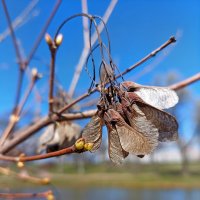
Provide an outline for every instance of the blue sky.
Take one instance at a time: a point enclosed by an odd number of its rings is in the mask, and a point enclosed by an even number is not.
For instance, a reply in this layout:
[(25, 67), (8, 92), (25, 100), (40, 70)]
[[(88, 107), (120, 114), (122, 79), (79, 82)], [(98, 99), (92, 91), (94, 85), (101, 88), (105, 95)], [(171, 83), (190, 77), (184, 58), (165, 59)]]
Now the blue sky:
[[(165, 75), (170, 72), (176, 72), (181, 80), (193, 75), (200, 71), (200, 1), (196, 0), (127, 0), (125, 1), (119, 0), (107, 24), (111, 40), (112, 56), (115, 62), (122, 71), (133, 64), (169, 39), (173, 35), (177, 37), (177, 43), (167, 48), (157, 56), (124, 77), (128, 80), (133, 80), (137, 77), (140, 77), (137, 81), (142, 84), (153, 84), (155, 77), (161, 77), (165, 78)], [(62, 84), (65, 89), (68, 89), (74, 71), (74, 67), (77, 63), (83, 46), (82, 23), (82, 19), (75, 19), (68, 24), (62, 31), (64, 38), (63, 44), (60, 48), (58, 53), (56, 71), (58, 79)], [(0, 102), (0, 111), (1, 115), (11, 109), (14, 101), (17, 79), (17, 70), (16, 57), (10, 37), (7, 37), (4, 41), (0, 43), (0, 89), (1, 93)], [(35, 9), (36, 16), (31, 19), (16, 31), (16, 35), (23, 48), (25, 56), (28, 54), (37, 36), (49, 15), (56, 1), (49, 0), (47, 5), (47, 1), (39, 1)], [(74, 14), (81, 12), (81, 1), (65, 0), (59, 9), (48, 30), (51, 35), (54, 35), (59, 24), (66, 18)], [(45, 113), (47, 106), (47, 99), (46, 92), (48, 85), (48, 67), (43, 63), (33, 60), (30, 64), (30, 68), (37, 66), (39, 71), (43, 73), (44, 78), (39, 82), (37, 86), (43, 97), (42, 109)], [(110, 2), (107, 0), (88, 0), (89, 13), (102, 16)], [(15, 19), (23, 10), (30, 1), (22, 0), (15, 2), (10, 0), (6, 0), (7, 5), (12, 19)], [(88, 87), (90, 83), (87, 74), (83, 71), (76, 91), (76, 95), (82, 94)], [(42, 58), (45, 62), (49, 62), (49, 53), (47, 45), (43, 40), (35, 56)], [(5, 16), (2, 7), (0, 3), (0, 35), (7, 27)], [(194, 97), (199, 99), (200, 81), (189, 87)], [(141, 77), (137, 74), (143, 73), (146, 68), (153, 69)], [(27, 80), (24, 81), (23, 89), (27, 86)]]

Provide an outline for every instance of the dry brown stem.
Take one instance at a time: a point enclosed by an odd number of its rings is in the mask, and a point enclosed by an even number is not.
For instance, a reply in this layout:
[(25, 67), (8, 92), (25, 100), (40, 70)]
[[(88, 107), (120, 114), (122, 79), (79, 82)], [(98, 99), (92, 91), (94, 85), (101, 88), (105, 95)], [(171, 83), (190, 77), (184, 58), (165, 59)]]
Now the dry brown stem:
[(37, 193), (0, 193), (0, 198), (7, 199), (20, 199), (35, 198), (47, 198), (49, 194), (50, 195), (52, 195), (53, 194), (51, 190), (48, 190), (48, 191)]

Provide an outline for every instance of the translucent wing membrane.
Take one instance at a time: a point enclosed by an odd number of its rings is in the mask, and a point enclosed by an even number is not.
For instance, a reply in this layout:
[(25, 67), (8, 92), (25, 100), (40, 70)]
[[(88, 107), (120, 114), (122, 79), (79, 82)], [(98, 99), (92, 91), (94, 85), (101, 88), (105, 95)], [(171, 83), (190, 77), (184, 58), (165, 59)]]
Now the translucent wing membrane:
[(171, 107), (172, 107), (178, 103), (178, 97), (175, 91), (171, 90), (172, 89), (166, 88), (153, 87), (145, 88), (146, 87), (138, 89), (135, 93), (139, 96), (147, 103), (151, 105), (160, 109), (167, 109)]
[[(147, 134), (143, 132), (143, 129), (139, 129), (140, 125), (142, 125), (144, 129), (151, 128), (144, 124), (148, 121), (141, 118), (137, 120), (136, 121), (136, 127), (133, 128), (128, 125), (120, 115), (119, 113), (112, 109), (111, 109), (107, 112), (110, 117), (110, 123), (115, 123), (115, 126), (120, 139), (120, 143), (121, 143), (123, 149), (128, 152), (137, 155), (143, 155), (151, 153), (154, 150), (158, 143), (157, 141), (158, 135), (157, 129), (154, 129), (154, 133), (152, 134), (147, 135)], [(151, 131), (151, 129), (148, 130)]]
[(178, 139), (178, 124), (175, 118), (171, 115), (170, 114), (156, 108), (146, 103), (141, 99), (137, 97), (134, 93), (129, 92), (128, 95), (129, 99), (132, 99), (133, 103), (134, 101), (135, 103), (145, 115), (146, 119), (150, 122), (157, 128), (159, 133), (159, 137), (158, 140), (162, 142), (169, 141), (174, 141)]
[(157, 108), (162, 109), (167, 109), (171, 107), (172, 107), (178, 103), (178, 97), (175, 91), (171, 90), (170, 88), (164, 87), (143, 86), (130, 81), (126, 81), (128, 82), (124, 82), (121, 84), (121, 88), (126, 88), (128, 92), (133, 92), (135, 93), (147, 103)]
[(85, 140), (86, 143), (94, 143), (94, 145), (91, 151), (96, 151), (100, 146), (102, 138), (102, 123), (103, 123), (101, 118), (100, 118), (97, 113), (96, 115), (91, 118), (91, 120), (86, 126), (83, 130), (82, 135), (82, 136)]
[(119, 136), (115, 127), (111, 127), (113, 126), (108, 122), (108, 124), (106, 121), (106, 124), (108, 132), (108, 146), (109, 156), (112, 162), (114, 162), (116, 164), (121, 164), (125, 157), (128, 156), (128, 152), (124, 151), (121, 145), (120, 141)]

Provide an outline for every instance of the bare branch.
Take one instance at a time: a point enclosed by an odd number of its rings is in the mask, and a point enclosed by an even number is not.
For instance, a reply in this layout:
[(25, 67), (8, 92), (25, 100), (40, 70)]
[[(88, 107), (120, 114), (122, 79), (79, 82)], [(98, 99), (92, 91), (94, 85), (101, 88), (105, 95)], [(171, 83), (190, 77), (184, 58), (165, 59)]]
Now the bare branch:
[(199, 80), (200, 80), (200, 73), (199, 73), (195, 74), (195, 75), (184, 80), (175, 84), (169, 86), (170, 88), (174, 90), (178, 90), (183, 88)]
[(0, 146), (3, 146), (4, 143), (8, 137), (11, 132), (14, 128), (17, 122), (19, 121), (20, 115), (26, 102), (27, 102), (28, 97), (29, 97), (32, 90), (38, 78), (38, 74), (37, 71), (32, 70), (35, 71), (32, 74), (32, 79), (30, 84), (27, 89), (21, 102), (16, 108), (13, 114), (10, 116), (10, 120), (7, 126), (2, 135), (0, 142)]
[(27, 156), (20, 157), (16, 157), (0, 155), (0, 160), (10, 161), (17, 162), (24, 162), (37, 160), (46, 159), (51, 157), (55, 157), (67, 154), (76, 153), (77, 153), (77, 150), (74, 145), (73, 146), (65, 148), (61, 150), (48, 153), (39, 155)]
[(153, 51), (149, 54), (133, 65), (125, 70), (125, 71), (115, 77), (118, 78), (122, 75), (124, 75), (128, 73), (130, 71), (134, 69), (142, 64), (151, 58), (155, 56), (156, 56), (157, 52), (158, 53), (169, 45), (175, 42), (176, 42), (176, 41), (175, 37), (171, 37), (169, 40)]
[(31, 52), (30, 52), (28, 57), (25, 63), (26, 65), (27, 66), (31, 60), (40, 43), (43, 38), (45, 33), (46, 33), (48, 27), (56, 13), (62, 1), (61, 0), (57, 0), (57, 1), (47, 21), (46, 22), (46, 23), (40, 33), (34, 44), (32, 50), (31, 48)]
[(17, 63), (18, 61), (21, 71), (23, 68), (23, 63), (19, 48), (14, 30), (12, 26), (12, 22), (10, 16), (6, 5), (5, 0), (2, 0), (2, 2), (4, 10), (8, 24), (11, 34), (11, 36), (14, 46), (17, 58)]
[(46, 177), (44, 178), (39, 178), (31, 176), (27, 174), (16, 173), (16, 172), (11, 170), (7, 168), (0, 167), (0, 173), (5, 175), (14, 177), (20, 179), (24, 181), (28, 181), (33, 183), (45, 185), (50, 183), (50, 179)]
[[(87, 18), (83, 17), (82, 16), (83, 29), (84, 45), (85, 46), (87, 47), (85, 48), (89, 48), (89, 22)], [(87, 0), (82, 0), (82, 12), (88, 14)]]
[(87, 111), (79, 113), (68, 113), (60, 117), (59, 115), (55, 115), (51, 116), (51, 120), (48, 116), (40, 119), (35, 123), (32, 125), (16, 132), (17, 133), (13, 133), (18, 136), (16, 137), (15, 137), (11, 140), (4, 146), (0, 149), (0, 153), (6, 153), (12, 149), (17, 145), (24, 141), (42, 128), (56, 121), (65, 120), (71, 120), (88, 118), (92, 117), (96, 112), (95, 108), (94, 110)]
[[(31, 1), (25, 9), (21, 12), (19, 16), (18, 15), (12, 23), (13, 30), (15, 30), (21, 26), (23, 24), (29, 20), (30, 20), (31, 17), (35, 17), (34, 13), (30, 18), (30, 13), (32, 13), (32, 11), (35, 7), (39, 1), (40, 0), (34, 0), (32, 1)], [(10, 35), (11, 32), (9, 28), (8, 27), (5, 31), (0, 34), (0, 42), (1, 42), (6, 39), (6, 37)]]
[(50, 190), (47, 191), (38, 193), (0, 193), (0, 198), (6, 199), (21, 198), (19, 199), (25, 198), (23, 199), (32, 198), (46, 198), (51, 195), (53, 196), (53, 192)]

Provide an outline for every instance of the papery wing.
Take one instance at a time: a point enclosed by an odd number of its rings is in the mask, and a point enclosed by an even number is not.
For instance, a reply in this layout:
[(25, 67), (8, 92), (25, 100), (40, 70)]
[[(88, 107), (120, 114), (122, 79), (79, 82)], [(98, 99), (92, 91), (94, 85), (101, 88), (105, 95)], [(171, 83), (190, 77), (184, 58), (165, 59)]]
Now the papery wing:
[(52, 125), (49, 125), (41, 135), (39, 139), (39, 144), (43, 145), (41, 144), (46, 144), (52, 141), (54, 137), (55, 129), (54, 127), (56, 126), (54, 124), (50, 124)]
[(41, 135), (39, 138), (38, 142), (37, 153), (41, 153), (42, 151), (46, 149), (47, 145), (53, 140), (55, 132), (54, 126), (56, 125), (52, 124), (50, 125), (49, 125)]
[(114, 120), (116, 124), (115, 125), (118, 134), (120, 139), (121, 144), (123, 149), (128, 152), (137, 155), (143, 155), (151, 153), (156, 147), (158, 143), (158, 131), (151, 123), (146, 120), (144, 114), (142, 115), (132, 116), (133, 118), (131, 124), (135, 123), (133, 127), (129, 126), (120, 115), (116, 111), (112, 110), (111, 109), (110, 116), (117, 116)]
[(174, 141), (178, 139), (178, 124), (174, 116), (173, 116), (168, 113), (153, 107), (152, 106), (142, 102), (137, 101), (136, 103), (139, 107), (140, 109), (145, 115), (147, 119), (148, 120), (153, 124), (154, 124), (156, 128), (157, 128), (159, 133), (159, 137), (158, 140), (162, 142), (169, 141)]
[(121, 164), (124, 159), (124, 158), (128, 156), (128, 152), (124, 151), (121, 145), (119, 137), (117, 132), (115, 128), (113, 127), (108, 123), (109, 124), (106, 124), (108, 131), (108, 146), (109, 156), (112, 162), (114, 162), (116, 164)]
[(96, 115), (92, 117), (90, 122), (86, 125), (84, 129), (83, 128), (82, 136), (85, 140), (86, 143), (94, 143), (94, 145), (91, 151), (95, 151), (96, 150), (100, 147), (102, 136), (102, 120), (96, 113)]
[(141, 88), (136, 88), (138, 89), (134, 92), (147, 103), (157, 108), (162, 109), (167, 109), (171, 107), (172, 107), (178, 103), (178, 97), (175, 91), (171, 90), (170, 88), (152, 87), (139, 87)]
[(162, 109), (167, 109), (171, 107), (172, 107), (178, 103), (178, 97), (175, 91), (170, 89), (171, 88), (163, 87), (146, 86), (140, 85), (130, 81), (125, 81), (127, 82), (122, 82), (120, 87), (123, 91), (124, 89), (124, 88), (129, 92), (133, 92), (135, 93), (147, 103), (157, 108)]

